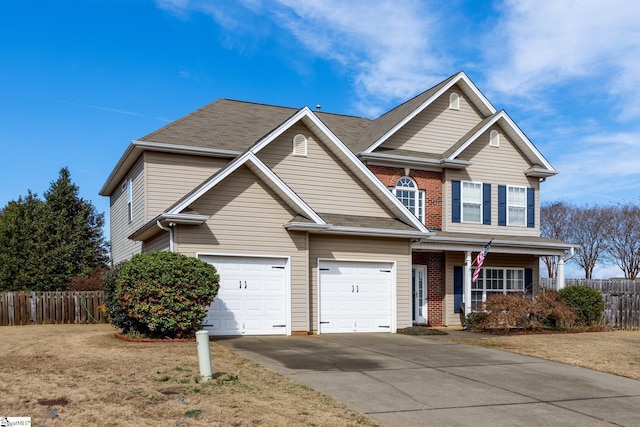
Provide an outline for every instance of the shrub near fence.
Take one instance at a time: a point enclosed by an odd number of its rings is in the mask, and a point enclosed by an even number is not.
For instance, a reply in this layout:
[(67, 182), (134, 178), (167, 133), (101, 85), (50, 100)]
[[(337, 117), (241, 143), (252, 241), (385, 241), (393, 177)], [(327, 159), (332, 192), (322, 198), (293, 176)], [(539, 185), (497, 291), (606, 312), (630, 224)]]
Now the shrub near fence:
[[(594, 279), (590, 280), (584, 279), (566, 279), (565, 286), (575, 286), (579, 285), (586, 286), (600, 291), (603, 295), (605, 306), (602, 324), (606, 325), (610, 325), (617, 329), (633, 330), (640, 329), (640, 281), (617, 279), (602, 280)], [(541, 286), (547, 288), (551, 288), (555, 289), (556, 283), (555, 279), (541, 279)]]
[(99, 308), (105, 301), (104, 291), (60, 292), (21, 292), (8, 292), (0, 293), (0, 326), (59, 323), (93, 323), (91, 316), (98, 322), (102, 321), (104, 316)]

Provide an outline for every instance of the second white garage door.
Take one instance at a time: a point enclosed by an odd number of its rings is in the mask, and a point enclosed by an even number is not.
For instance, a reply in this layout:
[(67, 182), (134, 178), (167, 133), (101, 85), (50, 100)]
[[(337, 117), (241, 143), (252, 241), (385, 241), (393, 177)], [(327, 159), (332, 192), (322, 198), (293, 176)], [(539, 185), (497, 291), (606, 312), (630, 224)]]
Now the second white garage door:
[(373, 332), (391, 332), (392, 318), (393, 267), (391, 263), (372, 262), (336, 261), (320, 261), (319, 266), (319, 333)]
[(199, 256), (202, 260), (215, 266), (220, 277), (220, 286), (218, 294), (208, 311), (207, 317), (204, 322), (205, 328), (213, 335), (275, 335), (287, 333), (287, 302), (286, 297), (287, 275), (287, 259), (278, 258), (246, 257), (224, 256)]

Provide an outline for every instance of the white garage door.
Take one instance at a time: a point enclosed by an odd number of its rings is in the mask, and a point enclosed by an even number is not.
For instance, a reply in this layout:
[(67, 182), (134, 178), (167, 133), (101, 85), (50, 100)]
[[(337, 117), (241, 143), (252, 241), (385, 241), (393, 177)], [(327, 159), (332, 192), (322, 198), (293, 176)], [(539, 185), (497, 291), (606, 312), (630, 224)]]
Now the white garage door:
[(286, 322), (287, 316), (286, 295), (287, 271), (285, 259), (277, 258), (219, 256), (200, 256), (201, 259), (215, 266), (220, 277), (220, 286), (217, 297), (209, 308), (207, 316), (204, 322), (205, 328), (213, 335), (274, 335), (287, 333)]
[(319, 333), (374, 332), (391, 332), (392, 309), (391, 305), (392, 299), (393, 269), (391, 263), (364, 262), (327, 261), (321, 261), (319, 267)]

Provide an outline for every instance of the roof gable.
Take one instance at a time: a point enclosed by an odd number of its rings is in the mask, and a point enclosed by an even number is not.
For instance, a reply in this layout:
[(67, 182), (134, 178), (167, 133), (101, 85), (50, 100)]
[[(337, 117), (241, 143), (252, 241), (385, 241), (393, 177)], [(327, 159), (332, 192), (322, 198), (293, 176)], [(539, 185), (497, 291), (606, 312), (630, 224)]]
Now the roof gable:
[(323, 219), (271, 170), (258, 158), (257, 154), (296, 123), (301, 122), (310, 129), (327, 148), (342, 161), (347, 168), (380, 200), (387, 209), (403, 221), (409, 224), (421, 232), (428, 232), (424, 225), (401, 204), (382, 184), (337, 137), (309, 108), (305, 107), (286, 120), (279, 126), (259, 140), (243, 154), (221, 171), (214, 175), (171, 207), (167, 212), (173, 214), (179, 213), (204, 194), (241, 165), (246, 164), (278, 193), (296, 209), (298, 213), (311, 219), (317, 224), (324, 224)]
[[(544, 169), (537, 171), (545, 176), (555, 175), (557, 172), (550, 163), (549, 163), (535, 146), (517, 126), (504, 110), (500, 110), (479, 123), (464, 136), (446, 151), (442, 156), (443, 160), (448, 161), (452, 161), (457, 160), (461, 153), (478, 139), (482, 135), (486, 133), (492, 126), (497, 125), (501, 128), (530, 164), (538, 169)], [(530, 174), (534, 177), (539, 175)]]
[(360, 139), (359, 143), (353, 147), (354, 151), (367, 154), (372, 152), (415, 117), (424, 110), (453, 86), (458, 85), (465, 96), (483, 115), (487, 116), (495, 113), (495, 108), (473, 83), (464, 72), (459, 72), (440, 83), (381, 116), (373, 122)]

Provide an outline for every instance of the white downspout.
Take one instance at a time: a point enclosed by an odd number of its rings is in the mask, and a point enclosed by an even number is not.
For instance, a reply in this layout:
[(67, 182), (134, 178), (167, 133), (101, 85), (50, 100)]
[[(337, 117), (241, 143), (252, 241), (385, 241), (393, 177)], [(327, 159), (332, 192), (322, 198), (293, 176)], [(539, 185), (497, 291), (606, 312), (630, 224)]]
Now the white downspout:
[(467, 251), (465, 258), (465, 271), (463, 289), (464, 287), (464, 298), (465, 316), (471, 313), (471, 263), (472, 265), (471, 251)]
[(162, 226), (160, 220), (157, 220), (157, 225), (161, 230), (169, 232), (169, 250), (170, 252), (174, 252), (174, 230), (172, 226), (172, 224), (170, 224), (169, 228)]
[(565, 286), (565, 262), (571, 259), (575, 256), (575, 250), (572, 246), (566, 255), (562, 256), (558, 261), (557, 278), (557, 287), (556, 285), (557, 290), (563, 289)]

